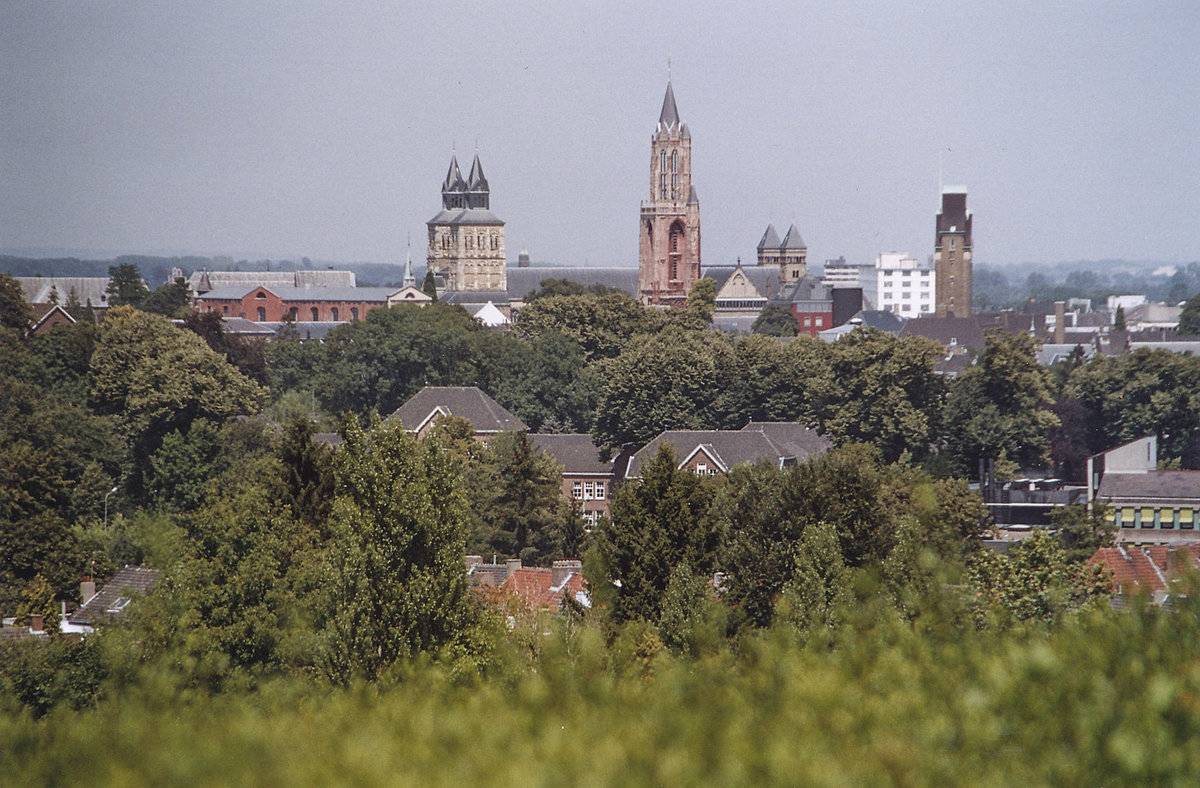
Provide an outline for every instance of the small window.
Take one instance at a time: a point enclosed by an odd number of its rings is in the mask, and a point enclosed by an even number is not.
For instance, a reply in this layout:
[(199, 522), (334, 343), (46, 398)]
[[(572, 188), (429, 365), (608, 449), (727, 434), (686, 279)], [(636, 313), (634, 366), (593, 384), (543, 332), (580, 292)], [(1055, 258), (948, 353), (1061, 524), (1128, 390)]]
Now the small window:
[(572, 497), (577, 500), (581, 500), (583, 497), (583, 487), (581, 481), (574, 481), (572, 484)]
[(708, 471), (708, 467), (706, 463), (697, 463), (695, 471), (697, 475), (707, 475)]
[(229, 306), (224, 304), (223, 309), (223, 314), (228, 315), (229, 313)]
[(266, 312), (265, 307), (257, 307), (257, 318), (258, 322), (266, 322)]
[(112, 605), (107, 608), (107, 613), (119, 613), (129, 604), (130, 599), (124, 597), (120, 597), (113, 602)]
[(339, 321), (339, 311), (337, 307), (331, 307), (331, 320), (335, 321)]
[(315, 321), (319, 320), (319, 311), (317, 307), (312, 307), (310, 311), (311, 311), (311, 321)]
[(264, 291), (259, 291), (255, 296), (256, 299), (265, 299), (266, 295)]
[(605, 482), (600, 481), (595, 483), (595, 496), (597, 500), (601, 500), (605, 499), (606, 495)]
[(292, 321), (298, 321), (298, 307), (291, 307), (289, 310), (289, 315)]
[(351, 312), (351, 319), (357, 321), (359, 318), (359, 311), (357, 307), (352, 307)]

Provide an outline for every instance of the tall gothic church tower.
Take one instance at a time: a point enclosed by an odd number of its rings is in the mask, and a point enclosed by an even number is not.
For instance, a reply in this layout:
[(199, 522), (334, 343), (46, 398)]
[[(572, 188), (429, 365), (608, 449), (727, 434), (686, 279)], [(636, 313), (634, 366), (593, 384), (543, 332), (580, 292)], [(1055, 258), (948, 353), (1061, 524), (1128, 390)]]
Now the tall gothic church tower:
[(642, 302), (651, 305), (684, 306), (689, 289), (700, 277), (700, 222), (698, 197), (691, 178), (691, 139), (689, 129), (680, 120), (672, 87), (669, 81), (652, 143), (650, 200), (640, 203), (639, 292)]
[(935, 315), (940, 316), (966, 317), (972, 315), (972, 253), (973, 249), (972, 226), (972, 215), (966, 208), (967, 193), (964, 187), (945, 187), (942, 196), (942, 211), (937, 215), (934, 257), (935, 269)]
[(442, 278), (445, 289), (451, 291), (506, 291), (506, 258), (504, 240), (504, 222), (490, 211), (490, 188), (476, 153), (469, 176), (464, 180), (454, 155), (442, 189), (443, 209), (427, 223), (429, 243), (427, 261), (429, 269)]

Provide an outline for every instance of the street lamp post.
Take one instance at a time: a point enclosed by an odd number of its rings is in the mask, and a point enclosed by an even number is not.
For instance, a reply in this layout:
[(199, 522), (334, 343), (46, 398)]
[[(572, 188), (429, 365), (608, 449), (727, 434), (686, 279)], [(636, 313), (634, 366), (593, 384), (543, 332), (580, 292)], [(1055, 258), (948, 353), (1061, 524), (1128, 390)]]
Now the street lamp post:
[(109, 498), (113, 493), (117, 492), (118, 488), (119, 487), (115, 486), (104, 496), (104, 528), (107, 529), (108, 504)]

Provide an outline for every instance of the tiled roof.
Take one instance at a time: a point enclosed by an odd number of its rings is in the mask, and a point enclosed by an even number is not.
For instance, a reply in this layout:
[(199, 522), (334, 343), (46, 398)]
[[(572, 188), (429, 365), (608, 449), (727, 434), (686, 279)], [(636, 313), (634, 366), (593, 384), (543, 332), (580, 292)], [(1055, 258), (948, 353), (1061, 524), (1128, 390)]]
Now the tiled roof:
[(505, 223), (487, 208), (473, 208), (453, 209), (444, 209), (426, 223), (430, 225), (450, 224), (455, 225), (490, 225), (501, 226)]
[(1115, 502), (1128, 501), (1171, 501), (1186, 500), (1200, 502), (1200, 471), (1165, 471), (1154, 470), (1143, 473), (1106, 473), (1102, 476), (1097, 495), (1103, 499), (1110, 499)]
[(500, 586), (501, 592), (513, 594), (519, 597), (531, 608), (557, 608), (566, 595), (578, 600), (580, 594), (585, 593), (584, 579), (581, 571), (572, 571), (557, 586), (553, 584), (554, 570), (542, 568), (517, 568), (512, 571)]
[(90, 625), (122, 614), (126, 604), (135, 596), (145, 594), (154, 587), (160, 576), (160, 570), (147, 567), (127, 565), (120, 570), (89, 600), (68, 616), (68, 623)]
[(1088, 566), (1102, 566), (1113, 575), (1113, 591), (1126, 594), (1141, 593), (1160, 595), (1166, 592), (1172, 580), (1178, 577), (1186, 563), (1192, 571), (1200, 567), (1200, 544), (1192, 543), (1180, 545), (1126, 546), (1099, 548), (1088, 561)]
[(68, 302), (71, 291), (75, 292), (80, 304), (87, 305), (90, 300), (92, 306), (100, 307), (109, 305), (107, 291), (109, 277), (16, 277), (21, 285), (26, 301), (32, 304), (50, 302), (52, 292), (57, 293), (59, 303), (64, 305)]
[(914, 336), (923, 336), (934, 340), (946, 347), (957, 346), (982, 350), (985, 345), (985, 334), (977, 318), (973, 317), (945, 317), (927, 316), (907, 320), (899, 333), (899, 337)]
[(467, 419), (473, 426), (476, 432), (491, 433), (527, 429), (526, 425), (514, 415), (477, 387), (429, 387), (424, 388), (397, 409), (389, 418), (399, 419), (404, 428), (411, 431), (419, 429), (438, 412)]
[(766, 460), (778, 465), (785, 460), (804, 461), (825, 451), (830, 445), (826, 439), (798, 424), (752, 422), (741, 430), (689, 430), (665, 431), (632, 456), (624, 478), (639, 477), (642, 464), (651, 460), (662, 444), (670, 444), (674, 449), (677, 461), (681, 464), (699, 450), (703, 450), (725, 471), (737, 465)]
[(565, 474), (591, 474), (595, 475), (612, 473), (613, 467), (613, 460), (604, 461), (600, 451), (594, 444), (589, 434), (531, 434), (529, 438), (532, 445), (545, 454), (552, 457), (563, 466)]

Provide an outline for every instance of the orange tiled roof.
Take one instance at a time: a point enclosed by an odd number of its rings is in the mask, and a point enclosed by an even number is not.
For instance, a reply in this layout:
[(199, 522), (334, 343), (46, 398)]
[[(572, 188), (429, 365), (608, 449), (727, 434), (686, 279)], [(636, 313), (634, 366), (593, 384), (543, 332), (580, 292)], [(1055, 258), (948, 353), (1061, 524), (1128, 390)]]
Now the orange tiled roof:
[(542, 568), (520, 568), (512, 571), (500, 587), (500, 591), (520, 596), (530, 608), (555, 608), (559, 606), (564, 596), (569, 595), (573, 598), (584, 589), (583, 576), (577, 572), (572, 572), (559, 587), (553, 586), (553, 570)]
[(1200, 568), (1200, 544), (1193, 543), (1184, 545), (1160, 545), (1099, 548), (1088, 561), (1088, 567), (1101, 565), (1112, 574), (1114, 592), (1155, 594), (1166, 590), (1170, 580), (1177, 576), (1183, 560), (1193, 568)]

